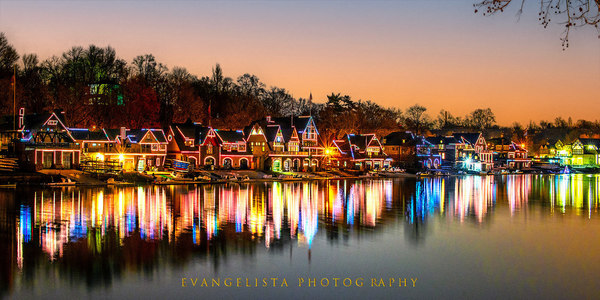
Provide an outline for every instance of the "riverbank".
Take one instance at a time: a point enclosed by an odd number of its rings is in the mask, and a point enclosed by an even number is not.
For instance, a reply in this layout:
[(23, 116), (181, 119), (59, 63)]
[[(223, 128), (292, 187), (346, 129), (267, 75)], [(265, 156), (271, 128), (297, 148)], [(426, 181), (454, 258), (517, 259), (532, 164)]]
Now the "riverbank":
[(44, 170), (37, 172), (7, 173), (0, 174), (0, 182), (8, 187), (16, 185), (57, 187), (72, 186), (121, 186), (145, 184), (166, 185), (213, 184), (236, 182), (260, 182), (283, 181), (287, 182), (294, 181), (333, 180), (369, 178), (395, 178), (410, 177), (414, 178), (418, 175), (408, 173), (379, 171), (361, 172), (330, 171), (308, 172), (284, 172), (280, 173), (249, 170), (226, 170), (200, 171), (188, 174), (165, 172), (128, 172), (115, 175), (97, 174), (91, 174), (76, 170)]
[[(130, 172), (115, 174), (91, 174), (76, 170), (42, 170), (38, 172), (24, 172), (0, 173), (0, 188), (9, 188), (19, 186), (41, 186), (54, 187), (77, 186), (125, 186), (153, 184), (158, 185), (180, 185), (217, 184), (237, 182), (249, 183), (278, 181), (283, 182), (325, 180), (363, 179), (394, 178), (454, 177), (461, 176), (489, 176), (519, 174), (524, 174), (523, 172), (490, 174), (484, 173), (479, 174), (463, 173), (453, 173), (438, 171), (421, 172), (416, 174), (401, 172), (377, 171), (362, 172), (354, 170), (336, 170), (312, 172), (270, 172), (250, 170), (225, 170), (197, 171), (192, 173), (156, 172)], [(536, 174), (561, 175), (561, 173), (524, 172), (526, 174)], [(598, 174), (598, 172), (582, 173), (583, 174)]]

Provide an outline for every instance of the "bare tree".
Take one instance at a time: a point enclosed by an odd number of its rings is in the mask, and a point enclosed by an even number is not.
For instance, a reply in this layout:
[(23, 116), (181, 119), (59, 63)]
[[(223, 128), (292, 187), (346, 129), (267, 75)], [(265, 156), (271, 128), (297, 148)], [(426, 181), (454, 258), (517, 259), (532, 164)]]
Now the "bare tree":
[(416, 104), (407, 109), (405, 113), (405, 122), (408, 128), (412, 129), (416, 134), (422, 134), (423, 128), (429, 124), (430, 120), (429, 116), (425, 113), (427, 109), (423, 106)]
[(494, 114), (490, 108), (484, 109), (477, 109), (471, 113), (470, 119), (473, 127), (479, 130), (483, 131), (493, 126), (496, 122)]
[(4, 33), (0, 31), (0, 76), (8, 74), (12, 74), (13, 70), (13, 65), (17, 63), (19, 56), (17, 52), (13, 46), (9, 43)]
[[(540, 9), (538, 15), (538, 19), (545, 29), (551, 21), (551, 18), (555, 16), (559, 19), (558, 23), (565, 26), (563, 37), (561, 38), (563, 50), (569, 46), (569, 35), (571, 28), (587, 26), (592, 26), (597, 29), (600, 37), (600, 30), (599, 26), (600, 20), (600, 0), (539, 0), (540, 4)], [(482, 12), (483, 15), (491, 15), (499, 12), (503, 12), (514, 0), (483, 0), (474, 4), (475, 9), (475, 13)], [(520, 16), (523, 10), (525, 0), (521, 0), (519, 9), (517, 15)]]

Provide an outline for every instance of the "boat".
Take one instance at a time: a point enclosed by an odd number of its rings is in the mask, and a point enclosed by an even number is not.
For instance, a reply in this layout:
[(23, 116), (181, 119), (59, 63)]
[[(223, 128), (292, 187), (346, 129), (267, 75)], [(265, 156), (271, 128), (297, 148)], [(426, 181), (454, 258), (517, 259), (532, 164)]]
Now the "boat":
[(62, 181), (60, 182), (51, 182), (46, 184), (46, 185), (51, 186), (55, 186), (59, 187), (66, 186), (75, 186), (76, 184), (76, 182), (71, 180), (70, 178), (62, 178)]
[(426, 177), (433, 176), (433, 173), (427, 171), (425, 172), (418, 172), (416, 175), (420, 177)]
[(484, 171), (468, 170), (467, 169), (467, 174), (474, 175), (488, 175), (488, 173)]
[(52, 183), (48, 183), (45, 185), (52, 186), (60, 187), (67, 186), (74, 186), (77, 184), (74, 182), (50, 182)]

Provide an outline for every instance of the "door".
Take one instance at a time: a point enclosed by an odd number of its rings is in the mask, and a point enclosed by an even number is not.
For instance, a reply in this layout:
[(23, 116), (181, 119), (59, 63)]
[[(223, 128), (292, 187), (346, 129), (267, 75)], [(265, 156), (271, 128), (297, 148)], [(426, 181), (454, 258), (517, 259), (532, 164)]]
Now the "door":
[(51, 168), (54, 163), (54, 153), (52, 152), (43, 152), (43, 168), (46, 169), (47, 169)]
[(72, 165), (71, 163), (72, 161), (72, 157), (73, 153), (69, 152), (63, 152), (62, 155), (62, 165), (64, 169), (71, 169)]
[(240, 169), (248, 169), (248, 160), (244, 158), (245, 159), (241, 159), (240, 162)]
[(139, 159), (137, 167), (137, 171), (139, 172), (143, 172), (145, 169), (145, 159)]

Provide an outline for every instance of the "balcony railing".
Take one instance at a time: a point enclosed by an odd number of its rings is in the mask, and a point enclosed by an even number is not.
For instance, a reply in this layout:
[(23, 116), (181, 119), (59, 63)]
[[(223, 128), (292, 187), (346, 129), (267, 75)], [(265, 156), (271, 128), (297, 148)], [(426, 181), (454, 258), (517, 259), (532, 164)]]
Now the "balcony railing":
[(29, 147), (41, 149), (62, 149), (77, 150), (81, 147), (73, 143), (26, 143), (26, 147)]
[(297, 151), (299, 152), (293, 151), (273, 151), (272, 154), (281, 155), (288, 155), (293, 156), (291, 155), (300, 156), (308, 156), (309, 154), (309, 152), (305, 151)]

